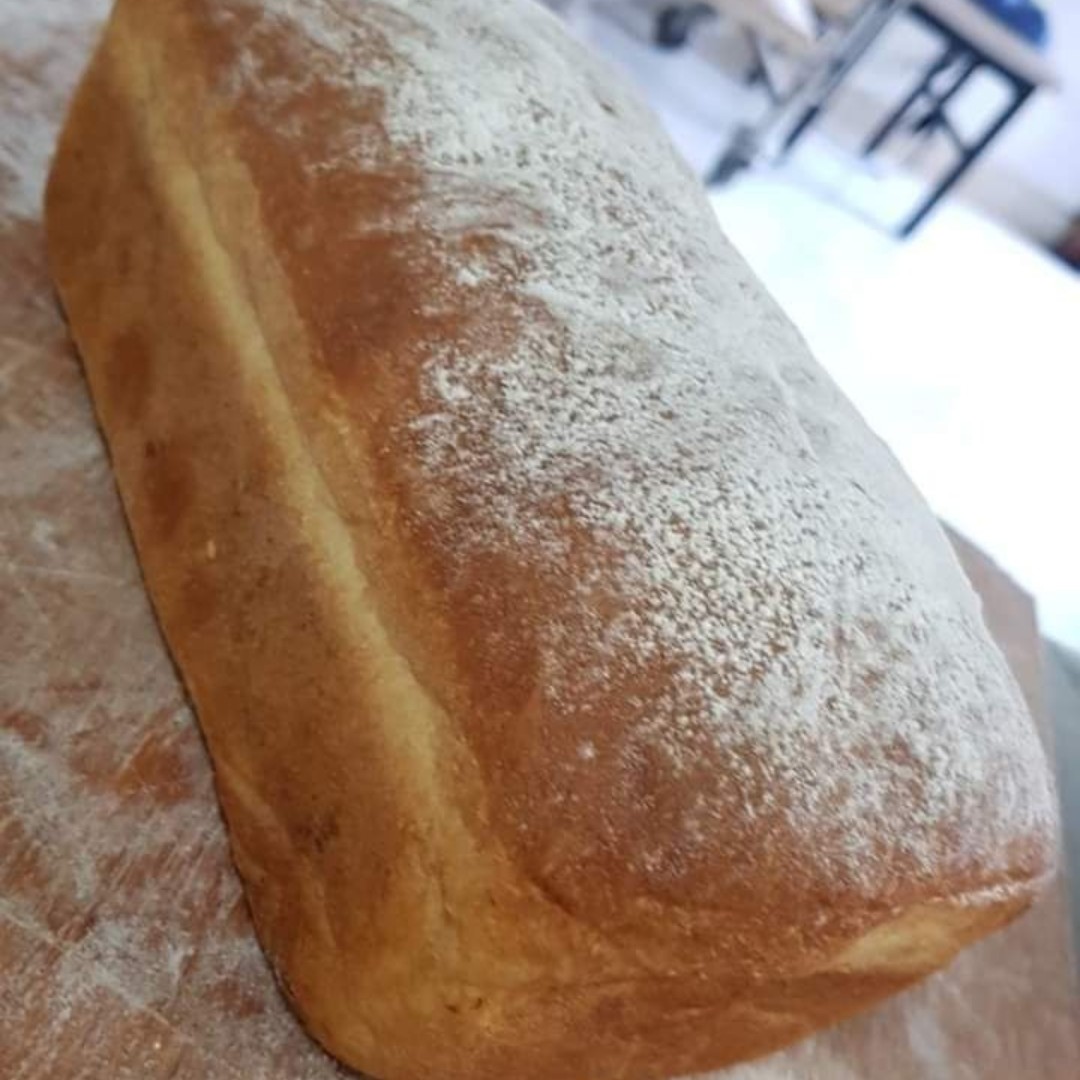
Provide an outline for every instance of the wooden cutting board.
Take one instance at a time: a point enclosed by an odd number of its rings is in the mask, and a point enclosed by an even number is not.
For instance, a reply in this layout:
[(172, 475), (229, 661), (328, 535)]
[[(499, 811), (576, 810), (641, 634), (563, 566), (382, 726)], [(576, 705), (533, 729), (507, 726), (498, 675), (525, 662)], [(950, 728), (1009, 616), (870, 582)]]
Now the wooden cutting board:
[[(255, 942), (213, 795), (211, 771), (195, 723), (148, 606), (85, 386), (47, 279), (39, 208), (42, 183), (61, 114), (104, 10), (104, 0), (0, 0), (0, 1077), (4, 1080), (214, 1080), (319, 1080), (347, 1075), (310, 1041), (287, 1010)], [(1064, 897), (1060, 888), (1017, 925), (964, 954), (947, 972), (868, 1015), (771, 1058), (724, 1073), (725, 1080), (940, 1080), (1075, 1079), (1080, 1049)], [(959, 548), (986, 603), (989, 617), (1037, 712), (1040, 708), (1038, 639), (1030, 600), (962, 542)]]

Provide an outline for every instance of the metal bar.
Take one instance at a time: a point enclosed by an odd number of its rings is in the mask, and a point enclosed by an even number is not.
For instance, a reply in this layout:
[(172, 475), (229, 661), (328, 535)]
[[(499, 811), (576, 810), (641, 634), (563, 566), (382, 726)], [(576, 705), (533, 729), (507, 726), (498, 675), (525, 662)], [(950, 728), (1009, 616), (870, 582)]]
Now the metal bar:
[(925, 94), (931, 94), (931, 85), (936, 76), (949, 67), (955, 61), (957, 54), (954, 46), (950, 45), (945, 48), (937, 59), (929, 65), (922, 76), (899, 106), (891, 113), (866, 143), (862, 151), (864, 157), (872, 155), (890, 136), (901, 123), (919, 99)]
[[(935, 130), (943, 132), (949, 139), (955, 148), (961, 155), (967, 153), (970, 148), (945, 113), (933, 117), (932, 121)], [(931, 117), (927, 117), (928, 122)]]
[(1033, 84), (1013, 78), (1014, 94), (1013, 99), (1005, 108), (995, 121), (991, 123), (977, 142), (967, 149), (958, 162), (945, 176), (929, 196), (902, 225), (899, 230), (899, 235), (906, 238), (910, 236), (937, 204), (963, 176), (987, 147), (1026, 102), (1035, 88)]
[(930, 108), (916, 121), (913, 127), (914, 132), (927, 132), (940, 128), (952, 137), (960, 149), (964, 149), (965, 145), (945, 112), (945, 107), (964, 85), (980, 64), (978, 56), (963, 49), (966, 54), (948, 87), (942, 92), (935, 91), (931, 85), (929, 93), (931, 98)]
[[(781, 155), (790, 151), (817, 119), (849, 73), (875, 42), (891, 20), (911, 6), (912, 0), (871, 0), (854, 20), (837, 51), (819, 71), (807, 79), (806, 88), (809, 103), (783, 141)], [(820, 79), (820, 85), (813, 86), (815, 78)]]

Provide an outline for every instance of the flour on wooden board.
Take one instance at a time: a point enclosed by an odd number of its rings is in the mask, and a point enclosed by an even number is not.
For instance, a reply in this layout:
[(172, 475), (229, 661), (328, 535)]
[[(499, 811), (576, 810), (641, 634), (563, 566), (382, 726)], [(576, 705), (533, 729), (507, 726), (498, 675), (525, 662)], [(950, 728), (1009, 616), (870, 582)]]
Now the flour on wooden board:
[[(288, 1013), (244, 915), (243, 901), (212, 792), (208, 762), (150, 610), (83, 379), (47, 278), (41, 217), (46, 174), (63, 114), (109, 0), (0, 0), (0, 241), (0, 300), (0, 546), (0, 657), (0, 931), (6, 966), (0, 977), (0, 1072), (14, 1080), (79, 1075), (166, 1075), (181, 1044), (191, 1075), (210, 1075), (189, 1057), (207, 1053), (215, 1076), (248, 1080), (288, 1061), (294, 1080), (339, 1074)], [(148, 749), (163, 752), (159, 767), (149, 778), (140, 771)]]
[(34, 18), (27, 18), (5, 6), (0, 12), (0, 96), (4, 113), (0, 131), (0, 226), (9, 218), (35, 219), (40, 215), (46, 172), (55, 147), (55, 129), (41, 117), (55, 111), (65, 98), (55, 89), (70, 82), (85, 54), (85, 43), (96, 30), (108, 9), (108, 0), (35, 0)]

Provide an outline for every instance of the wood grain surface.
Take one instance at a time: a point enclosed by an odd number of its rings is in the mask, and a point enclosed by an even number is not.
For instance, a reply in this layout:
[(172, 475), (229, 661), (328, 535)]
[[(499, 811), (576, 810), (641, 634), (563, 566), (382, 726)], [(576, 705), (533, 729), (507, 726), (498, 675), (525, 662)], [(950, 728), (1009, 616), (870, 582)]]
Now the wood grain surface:
[[(39, 206), (44, 175), (62, 111), (105, 10), (104, 0), (0, 0), (0, 764), (0, 1079), (7, 1080), (218, 1078), (222, 1080), (309, 1080), (347, 1076), (308, 1039), (283, 1003), (255, 941), (213, 795), (211, 772), (197, 728), (147, 602), (84, 382), (48, 281)], [(1074, 985), (1063, 892), (1060, 887), (1021, 922), (964, 954), (949, 970), (880, 1009), (773, 1057), (725, 1072), (725, 1080), (909, 1080), (1062, 1080), (1078, 1076), (1080, 999)], [(1036, 710), (1040, 710), (1038, 637), (1030, 601), (973, 548), (958, 541), (962, 557), (986, 603), (988, 617)]]

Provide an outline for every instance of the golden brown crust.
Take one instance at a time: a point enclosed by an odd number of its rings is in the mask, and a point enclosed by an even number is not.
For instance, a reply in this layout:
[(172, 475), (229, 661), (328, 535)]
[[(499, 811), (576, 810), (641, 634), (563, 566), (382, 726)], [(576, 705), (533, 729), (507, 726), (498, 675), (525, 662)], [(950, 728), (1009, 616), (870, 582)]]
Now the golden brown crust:
[[(958, 570), (942, 555), (941, 583), (959, 595), (956, 614), (995, 725), (1010, 731), (1015, 773), (986, 751), (980, 788), (963, 772), (940, 820), (916, 818), (899, 805), (908, 836), (871, 833), (867, 876), (830, 872), (835, 821), (811, 820), (821, 848), (809, 849), (769, 799), (785, 803), (787, 790), (767, 791), (775, 747), (750, 745), (746, 758), (761, 774), (737, 785), (730, 770), (743, 760), (723, 743), (676, 771), (663, 746), (626, 741), (636, 722), (631, 701), (659, 706), (676, 670), (666, 661), (611, 666), (607, 683), (555, 707), (543, 696), (552, 626), (577, 642), (571, 661), (584, 671), (611, 663), (591, 641), (573, 590), (613, 551), (567, 507), (544, 507), (546, 524), (560, 534), (560, 558), (519, 558), (505, 546), (474, 547), (484, 522), (473, 487), (450, 470), (441, 486), (422, 467), (425, 372), (446, 343), (477, 355), (494, 343), (511, 350), (530, 324), (555, 325), (553, 311), (521, 289), (523, 256), (498, 220), (440, 233), (429, 216), (458, 212), (446, 189), (432, 199), (423, 152), (406, 152), (388, 132), (387, 100), (326, 75), (332, 44), (298, 42), (296, 25), (266, 19), (250, 1), (122, 0), (74, 105), (47, 195), (52, 267), (84, 361), (150, 590), (206, 733), (239, 866), (262, 939), (307, 1026), (345, 1061), (387, 1080), (672, 1076), (762, 1053), (861, 1008), (939, 966), (968, 942), (1026, 908), (1049, 862), (1048, 799), (1033, 736), (999, 659), (980, 631), (969, 629)], [(353, 47), (375, 66), (402, 63), (396, 34), (435, 40), (436, 33), (389, 4), (325, 5)], [(925, 818), (933, 780), (912, 765), (919, 742), (861, 748), (904, 778)], [(802, 350), (750, 284), (724, 281), (774, 349)], [(834, 423), (831, 411), (812, 411), (834, 392), (800, 367), (784, 376), (809, 405), (790, 424)], [(486, 25), (483, 5), (472, 4), (478, 48), (508, 49), (529, 64), (528, 44)], [(613, 618), (628, 599), (603, 575), (590, 602)], [(479, 286), (447, 275), (453, 260), (481, 259), (487, 275)], [(998, 825), (998, 851), (958, 812), (983, 809)], [(837, 423), (858, 452), (877, 453), (844, 414)], [(709, 810), (702, 836), (685, 837), (688, 807)], [(879, 651), (899, 672), (909, 661), (899, 637)], [(830, 645), (837, 665), (857, 649), (841, 635)], [(482, 207), (531, 214), (487, 192)], [(363, 146), (368, 165), (332, 153)], [(1018, 792), (1031, 806), (1002, 808)]]

